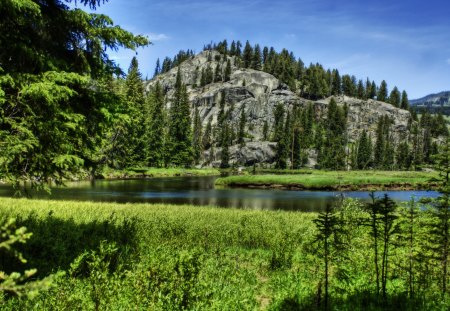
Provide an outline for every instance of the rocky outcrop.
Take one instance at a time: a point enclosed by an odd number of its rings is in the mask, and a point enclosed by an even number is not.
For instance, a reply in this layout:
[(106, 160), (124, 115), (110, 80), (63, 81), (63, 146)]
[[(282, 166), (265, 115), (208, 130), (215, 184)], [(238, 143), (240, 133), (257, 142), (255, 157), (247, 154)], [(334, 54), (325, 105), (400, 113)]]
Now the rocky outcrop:
[[(232, 126), (237, 129), (242, 109), (244, 109), (247, 121), (247, 135), (245, 148), (235, 145), (230, 148), (231, 163), (238, 165), (251, 165), (255, 162), (260, 163), (272, 163), (275, 155), (276, 144), (263, 141), (263, 128), (266, 121), (270, 128), (274, 122), (274, 109), (277, 104), (282, 103), (288, 111), (295, 105), (304, 107), (310, 103), (313, 104), (317, 120), (326, 119), (327, 109), (331, 98), (313, 102), (302, 98), (273, 76), (265, 72), (239, 68), (234, 57), (226, 57), (215, 51), (205, 51), (182, 63), (179, 68), (182, 81), (187, 87), (193, 113), (194, 107), (198, 108), (204, 127), (211, 118), (213, 127), (217, 124), (217, 118), (219, 111), (219, 103), (225, 95), (226, 110), (231, 110)], [(364, 129), (374, 138), (378, 120), (384, 116), (389, 116), (393, 122), (391, 129), (394, 141), (402, 140), (408, 132), (408, 126), (411, 118), (409, 112), (394, 107), (386, 103), (373, 100), (362, 100), (344, 96), (334, 97), (339, 105), (348, 104), (348, 141), (356, 141)], [(214, 72), (218, 65), (223, 75), (228, 60), (232, 64), (232, 72), (229, 81), (212, 83), (200, 88), (201, 72), (209, 67)], [(146, 89), (150, 90), (158, 80), (166, 92), (168, 109), (170, 108), (178, 67), (147, 82)], [(210, 150), (206, 151), (204, 155), (205, 163), (217, 166), (220, 158), (220, 148), (215, 148), (214, 155), (210, 156)], [(309, 165), (313, 166), (315, 162), (315, 152), (311, 151)]]

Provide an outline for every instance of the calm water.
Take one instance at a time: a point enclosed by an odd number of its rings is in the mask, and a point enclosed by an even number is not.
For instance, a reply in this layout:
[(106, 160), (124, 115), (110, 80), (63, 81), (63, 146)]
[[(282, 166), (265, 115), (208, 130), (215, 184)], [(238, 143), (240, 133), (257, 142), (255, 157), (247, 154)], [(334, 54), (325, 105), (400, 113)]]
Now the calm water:
[[(70, 183), (65, 187), (53, 188), (51, 196), (44, 194), (33, 194), (33, 198), (49, 198), (59, 200), (71, 200), (117, 202), (123, 203), (132, 202), (164, 203), (179, 204), (210, 205), (214, 206), (252, 209), (314, 211), (323, 210), (327, 203), (331, 202), (339, 196), (340, 192), (304, 191), (266, 190), (252, 189), (214, 189), (214, 183), (215, 177), (174, 177), (170, 178), (159, 178), (132, 180), (98, 180), (94, 182), (78, 182)], [(418, 199), (424, 197), (436, 197), (439, 193), (431, 191), (385, 191), (376, 193), (377, 197), (387, 193), (396, 201), (408, 201), (413, 195)], [(357, 191), (353, 192), (344, 192), (344, 196), (365, 200), (369, 200), (369, 192)], [(0, 196), (11, 196), (13, 192), (10, 186), (1, 185), (0, 190)]]

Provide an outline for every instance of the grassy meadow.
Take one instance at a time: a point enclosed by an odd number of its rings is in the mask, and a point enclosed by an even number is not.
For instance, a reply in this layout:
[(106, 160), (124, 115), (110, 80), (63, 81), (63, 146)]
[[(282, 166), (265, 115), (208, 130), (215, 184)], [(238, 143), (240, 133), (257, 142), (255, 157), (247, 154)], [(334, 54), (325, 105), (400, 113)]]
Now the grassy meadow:
[[(0, 300), (1, 310), (131, 310), (137, 310), (324, 310), (323, 273), (324, 264), (316, 227), (313, 221), (318, 214), (277, 211), (255, 211), (215, 208), (211, 207), (50, 201), (0, 198), (0, 214), (2, 218), (15, 218), (18, 226), (25, 226), (33, 235), (27, 243), (14, 245), (29, 262), (22, 264), (7, 256), (2, 257), (0, 271), (11, 272), (37, 267), (39, 279), (59, 271), (50, 289), (42, 291), (33, 299), (11, 297), (4, 293)], [(345, 248), (330, 253), (330, 310), (448, 310), (450, 303), (448, 296), (440, 296), (438, 269), (434, 261), (416, 262), (414, 297), (408, 295), (407, 259), (410, 249), (400, 246), (391, 249), (389, 266), (390, 272), (387, 284), (388, 300), (381, 302), (375, 293), (373, 259), (371, 236), (367, 227), (354, 225), (368, 217), (359, 202), (350, 200), (345, 202), (339, 213), (348, 230), (344, 238)], [(416, 220), (419, 225), (426, 221), (425, 212)], [(423, 234), (424, 226), (418, 226), (417, 239)], [(406, 210), (398, 210), (400, 216)]]
[(187, 176), (219, 176), (221, 172), (217, 169), (211, 168), (200, 168), (202, 169), (190, 168), (172, 167), (166, 168), (145, 167), (143, 168), (134, 168), (126, 170), (117, 170), (106, 168), (98, 174), (103, 178), (110, 179), (131, 178), (154, 177), (164, 177)]
[(364, 190), (393, 189), (425, 189), (429, 188), (429, 183), (437, 177), (437, 173), (433, 172), (391, 171), (314, 171), (302, 171), (295, 171), (291, 174), (282, 174), (242, 175), (231, 176), (218, 178), (216, 181), (216, 186), (245, 187), (268, 187), (295, 188), (317, 190), (325, 189)]

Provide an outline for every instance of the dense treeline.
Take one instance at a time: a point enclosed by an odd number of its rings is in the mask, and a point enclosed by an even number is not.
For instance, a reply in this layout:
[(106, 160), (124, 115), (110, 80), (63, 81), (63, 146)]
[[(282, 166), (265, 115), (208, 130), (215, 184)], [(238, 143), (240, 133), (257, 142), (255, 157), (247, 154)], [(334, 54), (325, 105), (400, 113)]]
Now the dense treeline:
[[(332, 97), (328, 106), (326, 117), (318, 120), (312, 103), (304, 107), (294, 106), (290, 111), (281, 103), (276, 106), (273, 113), (274, 123), (270, 127), (266, 119), (263, 130), (263, 139), (277, 143), (275, 166), (280, 169), (291, 168), (296, 169), (306, 165), (311, 151), (315, 151), (317, 158), (317, 167), (336, 170), (355, 169), (379, 169), (383, 170), (410, 169), (418, 169), (422, 166), (432, 164), (432, 156), (438, 152), (437, 137), (448, 136), (448, 131), (445, 120), (441, 114), (434, 116), (426, 113), (420, 116), (412, 113), (405, 136), (398, 143), (393, 139), (392, 132), (393, 120), (386, 116), (380, 119), (377, 124), (377, 129), (373, 137), (366, 131), (362, 131), (360, 137), (355, 141), (349, 141), (347, 130), (348, 108), (346, 104), (339, 106)], [(190, 165), (194, 163), (208, 163), (219, 160), (222, 168), (229, 167), (230, 156), (229, 147), (238, 143), (242, 147), (248, 139), (245, 106), (240, 108), (240, 112), (236, 113), (234, 105), (228, 105), (226, 93), (220, 94), (217, 122), (214, 126), (211, 118), (204, 127), (196, 107), (190, 129), (185, 125), (187, 134), (190, 130), (193, 136), (186, 139), (186, 146), (191, 138), (191, 151), (192, 159), (180, 162), (169, 158), (179, 151), (165, 149), (163, 141), (168, 143), (170, 135), (164, 128), (188, 118), (189, 114), (187, 108), (185, 115), (171, 120), (162, 118), (171, 112), (165, 109), (163, 104), (159, 106), (159, 113), (155, 120), (151, 113), (147, 115), (148, 122), (160, 123), (159, 134), (154, 136), (157, 141), (151, 140), (152, 144), (143, 144), (143, 149), (148, 148), (148, 154), (156, 153), (165, 158), (157, 164), (150, 161), (134, 162), (134, 166), (161, 165)], [(147, 104), (153, 106), (154, 90), (149, 91)], [(161, 98), (159, 102), (164, 102), (163, 95), (158, 82), (155, 87)], [(216, 148), (221, 148), (219, 159), (213, 158)], [(214, 81), (215, 74), (210, 70), (207, 81)], [(402, 98), (395, 89), (392, 97)], [(209, 157), (205, 158), (202, 153), (209, 149)], [(215, 48), (223, 53), (224, 46), (220, 45)], [(145, 134), (139, 137), (145, 140)], [(180, 87), (177, 81), (176, 90)], [(116, 168), (126, 167), (120, 165)]]
[[(321, 99), (331, 96), (344, 95), (361, 99), (375, 99), (389, 103), (398, 108), (409, 110), (409, 103), (406, 91), (401, 92), (395, 86), (389, 94), (387, 83), (383, 80), (379, 86), (368, 78), (365, 81), (359, 80), (354, 76), (347, 75), (341, 75), (337, 69), (325, 69), (320, 63), (312, 64), (306, 66), (300, 58), (296, 58), (293, 53), (284, 48), (281, 52), (276, 52), (273, 47), (262, 47), (258, 44), (252, 46), (247, 40), (244, 46), (240, 41), (232, 41), (229, 46), (227, 40), (215, 44), (212, 43), (204, 46), (205, 51), (215, 50), (226, 56), (236, 57), (235, 64), (239, 67), (260, 70), (272, 74), (286, 84), (293, 91), (297, 91), (301, 97), (313, 100)], [(161, 71), (159, 58), (156, 65), (155, 74), (163, 73), (179, 64), (183, 61), (193, 56), (193, 52), (189, 50), (187, 51), (180, 51), (173, 59), (167, 58), (164, 60), (162, 69)], [(218, 82), (211, 78), (205, 83)]]
[[(0, 7), (0, 43), (1, 47), (0, 56), (0, 179), (16, 182), (27, 181), (42, 185), (49, 179), (59, 181), (84, 169), (94, 169), (101, 164), (111, 141), (104, 138), (110, 136), (113, 120), (124, 120), (130, 117), (124, 114), (131, 101), (139, 102), (142, 95), (139, 90), (126, 94), (125, 98), (109, 90), (117, 88), (117, 82), (112, 75), (121, 75), (123, 71), (107, 56), (108, 49), (128, 48), (134, 50), (149, 43), (145, 37), (134, 35), (118, 26), (107, 16), (69, 8), (68, 3), (75, 1), (44, 0), (40, 1), (18, 0), (14, 1), (2, 1)], [(102, 1), (82, 0), (82, 4), (94, 8)], [(120, 131), (129, 131), (125, 121)]]

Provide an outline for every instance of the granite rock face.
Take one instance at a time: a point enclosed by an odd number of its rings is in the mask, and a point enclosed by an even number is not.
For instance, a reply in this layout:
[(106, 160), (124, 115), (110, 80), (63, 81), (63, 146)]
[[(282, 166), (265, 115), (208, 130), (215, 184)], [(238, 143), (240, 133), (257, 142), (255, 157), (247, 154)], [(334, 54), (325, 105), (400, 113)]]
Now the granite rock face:
[[(276, 143), (263, 141), (263, 129), (265, 121), (271, 127), (274, 122), (274, 110), (276, 105), (282, 103), (288, 111), (295, 105), (303, 107), (311, 103), (314, 108), (316, 120), (326, 119), (327, 110), (331, 98), (315, 101), (306, 100), (290, 90), (286, 85), (270, 74), (250, 69), (239, 68), (234, 57), (225, 56), (216, 51), (205, 51), (179, 65), (182, 82), (186, 84), (192, 109), (192, 116), (195, 106), (199, 111), (204, 127), (211, 117), (213, 128), (217, 123), (220, 99), (225, 95), (226, 110), (231, 110), (232, 126), (237, 130), (242, 109), (244, 109), (247, 121), (246, 136), (246, 144), (243, 148), (238, 145), (230, 147), (230, 164), (235, 165), (252, 165), (254, 162), (272, 164), (275, 154)], [(357, 140), (364, 129), (375, 139), (375, 132), (379, 118), (389, 116), (393, 122), (391, 129), (393, 138), (396, 142), (403, 139), (409, 134), (410, 112), (396, 108), (389, 104), (373, 100), (362, 100), (339, 95), (335, 99), (338, 105), (348, 104), (348, 138), (350, 142)], [(159, 75), (154, 79), (146, 82), (146, 91), (150, 90), (158, 80), (167, 94), (167, 108), (170, 108), (178, 67), (164, 74)], [(231, 63), (232, 71), (229, 81), (212, 83), (200, 88), (201, 72), (209, 67), (214, 72), (218, 65), (223, 75), (228, 59)], [(217, 166), (220, 158), (220, 148), (214, 148), (214, 156), (209, 155), (210, 151), (205, 151), (203, 164)], [(315, 162), (315, 152), (310, 151), (309, 166), (313, 166)]]

